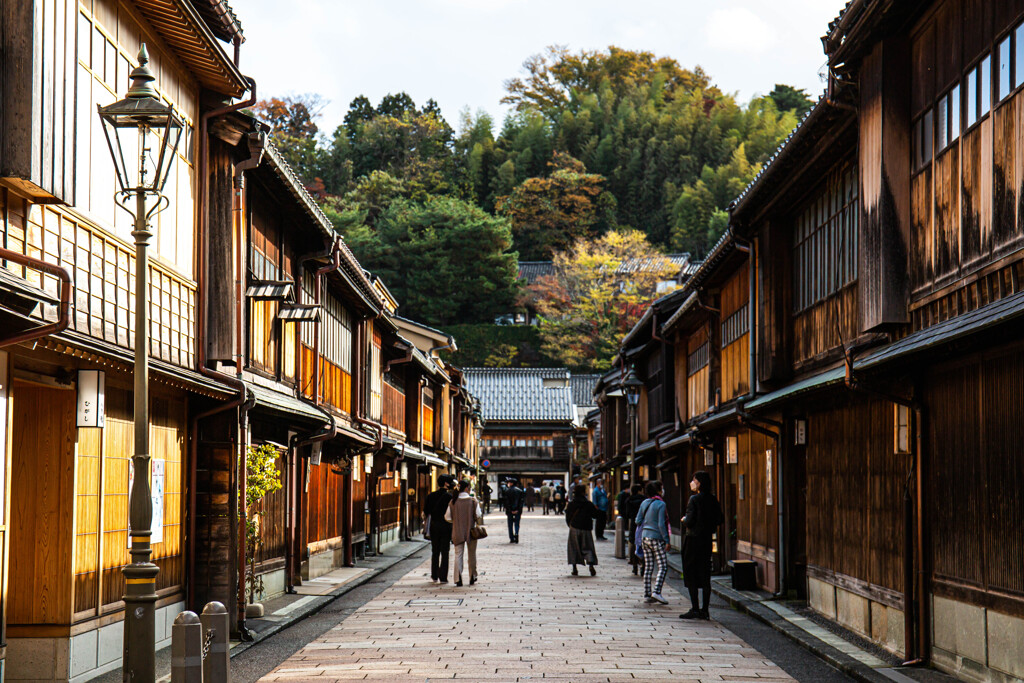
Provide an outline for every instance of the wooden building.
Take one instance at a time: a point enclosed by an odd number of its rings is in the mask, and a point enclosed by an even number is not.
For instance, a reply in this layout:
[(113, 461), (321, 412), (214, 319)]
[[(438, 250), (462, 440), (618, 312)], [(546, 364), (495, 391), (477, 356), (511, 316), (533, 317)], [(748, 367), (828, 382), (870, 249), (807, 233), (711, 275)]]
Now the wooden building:
[[(0, 425), (2, 578), (0, 666), (7, 680), (84, 680), (121, 665), (124, 580), (121, 569), (128, 561), (128, 490), (133, 441), (134, 250), (131, 217), (114, 204), (115, 172), (96, 109), (123, 96), (141, 44), (147, 43), (161, 98), (173, 106), (185, 123), (184, 143), (177, 149), (167, 186), (170, 205), (156, 217), (150, 252), (150, 429), (154, 502), (154, 562), (159, 566), (156, 635), (158, 647), (169, 642), (171, 621), (186, 604), (190, 542), (187, 526), (189, 416), (232, 397), (231, 388), (198, 372), (195, 312), (201, 301), (196, 258), (201, 238), (196, 231), (200, 128), (208, 104), (242, 96), (250, 87), (203, 16), (158, 2), (98, 0), (4, 1), (0, 71), (0, 218), (3, 300), (0, 306)], [(104, 419), (83, 420), (77, 410), (103, 378)], [(215, 30), (229, 41), (242, 34), (220, 23)]]
[[(244, 626), (246, 567), (253, 558), (266, 597), (401, 539), (417, 530), (415, 504), (438, 471), (474, 470), (479, 409), (457, 369), (422, 351), (413, 370), (399, 363), (416, 344), (401, 335), (395, 302), (383, 282), (364, 271), (279, 154), (267, 126), (240, 112), (255, 102), (255, 81), (238, 70), (241, 26), (225, 0), (8, 0), (0, 15), (0, 304), (0, 680), (86, 680), (121, 666), (125, 582), (121, 569), (128, 561), (128, 490), (133, 441), (134, 250), (130, 215), (116, 209), (114, 167), (95, 108), (123, 97), (142, 42), (147, 45), (161, 99), (173, 106), (186, 125), (165, 191), (170, 205), (156, 216), (149, 254), (151, 486), (154, 492), (153, 561), (158, 565), (156, 647), (169, 645), (171, 623), (180, 611), (216, 598), (229, 606), (235, 627)], [(282, 487), (259, 505), (261, 544), (254, 557), (247, 557), (244, 510), (237, 506), (246, 484), (246, 450), (265, 444), (277, 449)]]
[(508, 477), (514, 477), (524, 485), (539, 485), (542, 480), (564, 480), (570, 471), (577, 417), (573, 402), (569, 371), (565, 369), (533, 368), (468, 368), (464, 371), (468, 390), (481, 401), (484, 424), (480, 445), (480, 460), (488, 460), (487, 476), (492, 488), (497, 494), (497, 483)]
[[(829, 63), (829, 89), (730, 208), (730, 229), (683, 289), (685, 299), (656, 326), (654, 312), (624, 339), (620, 356), (644, 381), (639, 427), (651, 434), (642, 409), (654, 392), (676, 391), (676, 423), (652, 444), (662, 476), (676, 468), (686, 481), (696, 468), (711, 472), (728, 518), (718, 535), (718, 560), (753, 559), (762, 588), (804, 596), (813, 609), (907, 659), (924, 661), (971, 680), (1003, 681), (1024, 679), (1024, 559), (1018, 526), (1024, 514), (1021, 462), (1013, 447), (1024, 435), (1018, 414), (1020, 391), (1024, 223), (1020, 221), (1020, 104), (1024, 73), (1024, 4), (955, 0), (914, 3), (852, 1), (829, 27), (824, 42)], [(621, 370), (602, 385), (603, 458), (622, 456), (624, 423), (615, 395)], [(659, 342), (673, 346), (671, 373), (649, 360)]]

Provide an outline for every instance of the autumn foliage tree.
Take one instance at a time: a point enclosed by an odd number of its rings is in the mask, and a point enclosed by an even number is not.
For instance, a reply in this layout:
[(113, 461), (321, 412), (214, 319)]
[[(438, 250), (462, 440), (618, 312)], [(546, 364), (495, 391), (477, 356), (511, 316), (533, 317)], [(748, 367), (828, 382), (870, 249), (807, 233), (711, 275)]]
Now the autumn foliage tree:
[[(620, 339), (640, 318), (644, 310), (658, 295), (658, 283), (672, 278), (677, 268), (653, 248), (642, 233), (636, 230), (618, 231), (613, 230), (598, 238), (577, 240), (570, 249), (554, 254), (554, 275), (541, 278), (529, 288), (528, 295), (540, 318), (539, 329), (544, 353), (575, 370), (602, 372), (609, 370)], [(623, 264), (644, 259), (645, 267), (624, 269)]]
[(497, 212), (511, 219), (515, 247), (523, 260), (547, 259), (556, 251), (565, 249), (581, 238), (593, 237), (606, 229), (614, 220), (615, 198), (603, 188), (604, 179), (599, 175), (587, 173), (582, 163), (566, 154), (556, 153), (549, 165), (552, 170), (547, 177), (529, 178), (515, 188), (509, 196), (497, 200)]

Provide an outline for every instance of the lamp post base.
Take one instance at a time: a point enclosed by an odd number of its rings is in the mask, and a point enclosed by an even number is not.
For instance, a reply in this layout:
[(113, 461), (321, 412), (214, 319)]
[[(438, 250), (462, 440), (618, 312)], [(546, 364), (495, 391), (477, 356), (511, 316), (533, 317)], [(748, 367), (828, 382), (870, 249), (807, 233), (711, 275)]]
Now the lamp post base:
[(138, 683), (143, 682), (147, 683), (155, 681), (155, 617), (157, 597), (156, 590), (156, 578), (159, 572), (159, 566), (149, 562), (139, 562), (125, 566), (122, 570), (126, 580), (125, 605), (123, 676), (125, 682)]

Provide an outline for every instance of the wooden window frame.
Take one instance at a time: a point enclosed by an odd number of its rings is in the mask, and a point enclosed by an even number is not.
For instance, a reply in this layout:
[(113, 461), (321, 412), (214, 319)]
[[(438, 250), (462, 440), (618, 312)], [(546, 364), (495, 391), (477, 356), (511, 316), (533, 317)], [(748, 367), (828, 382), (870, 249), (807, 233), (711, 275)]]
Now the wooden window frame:
[(857, 280), (859, 267), (857, 254), (860, 222), (859, 207), (860, 190), (857, 163), (849, 161), (836, 166), (809, 196), (793, 219), (793, 313), (799, 314), (828, 299)]

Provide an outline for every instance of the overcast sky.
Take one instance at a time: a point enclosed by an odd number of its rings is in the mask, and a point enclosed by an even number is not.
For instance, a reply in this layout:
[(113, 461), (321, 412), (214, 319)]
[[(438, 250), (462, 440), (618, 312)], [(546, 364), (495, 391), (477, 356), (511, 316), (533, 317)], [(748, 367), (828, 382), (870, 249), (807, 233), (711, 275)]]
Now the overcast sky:
[(329, 134), (341, 121), (351, 100), (362, 93), (375, 105), (388, 93), (405, 91), (421, 106), (428, 98), (435, 98), (449, 122), (456, 128), (460, 109), (487, 110), (499, 124), (507, 109), (500, 104), (505, 80), (521, 74), (523, 60), (555, 43), (573, 49), (603, 49), (611, 45), (674, 58), (684, 67), (702, 66), (722, 90), (736, 93), (741, 102), (770, 91), (776, 82), (804, 88), (816, 98), (824, 86), (818, 74), (825, 61), (820, 39), (845, 0), (442, 0), (232, 0), (247, 39), (241, 54), (241, 70), (257, 79), (259, 97), (317, 93), (329, 101), (319, 127)]

